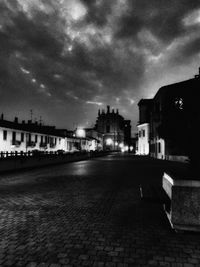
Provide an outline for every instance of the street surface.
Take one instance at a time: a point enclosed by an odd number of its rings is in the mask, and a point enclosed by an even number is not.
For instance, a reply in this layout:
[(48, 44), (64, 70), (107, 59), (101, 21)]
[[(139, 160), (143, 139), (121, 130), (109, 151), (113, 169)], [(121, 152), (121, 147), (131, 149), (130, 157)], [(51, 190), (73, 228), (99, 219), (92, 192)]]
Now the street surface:
[(160, 202), (141, 200), (139, 186), (152, 184), (161, 185), (163, 169), (182, 168), (182, 164), (172, 163), (129, 155), (115, 154), (104, 157), (89, 160), (48, 167), (15, 173), (0, 175), (0, 266), (30, 266), (34, 267), (89, 266), (121, 267), (136, 266), (160, 266), (185, 267), (200, 266), (200, 233), (176, 233), (171, 229)]

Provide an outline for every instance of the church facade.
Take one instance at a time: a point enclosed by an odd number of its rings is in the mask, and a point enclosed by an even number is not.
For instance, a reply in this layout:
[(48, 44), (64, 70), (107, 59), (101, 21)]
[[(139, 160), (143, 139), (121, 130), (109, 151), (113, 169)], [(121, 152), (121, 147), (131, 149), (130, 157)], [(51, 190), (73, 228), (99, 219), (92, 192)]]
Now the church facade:
[(102, 134), (102, 140), (103, 150), (107, 150), (116, 151), (121, 150), (121, 148), (130, 146), (131, 138), (131, 121), (129, 120), (125, 120), (119, 113), (118, 109), (115, 111), (114, 109), (110, 110), (110, 106), (107, 106), (107, 111), (103, 110), (102, 111), (98, 110), (98, 116), (97, 118), (95, 127), (96, 131)]

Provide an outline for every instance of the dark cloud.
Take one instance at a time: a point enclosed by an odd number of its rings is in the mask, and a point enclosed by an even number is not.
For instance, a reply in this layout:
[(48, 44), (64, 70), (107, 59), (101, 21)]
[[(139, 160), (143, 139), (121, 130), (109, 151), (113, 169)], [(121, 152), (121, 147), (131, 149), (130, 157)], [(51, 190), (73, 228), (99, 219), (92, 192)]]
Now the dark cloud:
[(200, 51), (200, 43), (198, 35), (199, 25), (184, 25), (184, 19), (200, 7), (197, 1), (177, 0), (161, 1), (153, 0), (115, 0), (110, 1), (104, 0), (85, 0), (47, 1), (38, 0), (32, 3), (22, 0), (6, 1), (0, 0), (0, 101), (3, 111), (12, 113), (16, 109), (21, 114), (30, 108), (38, 110), (49, 122), (65, 127), (72, 126), (72, 122), (83, 122), (95, 120), (98, 105), (110, 105), (121, 109), (122, 113), (131, 119), (137, 121), (137, 103), (140, 97), (149, 97), (143, 95), (145, 86), (153, 82), (150, 74), (161, 69), (166, 72), (172, 66), (181, 66), (187, 62), (193, 62)]
[(173, 0), (166, 1), (162, 0), (159, 1), (155, 0), (150, 1), (146, 0), (139, 1), (137, 0), (129, 0), (129, 12), (124, 15), (121, 19), (120, 26), (116, 34), (118, 38), (127, 38), (131, 37), (135, 38), (136, 34), (143, 28), (149, 29), (158, 37), (165, 41), (170, 41), (180, 35), (184, 33), (186, 30), (183, 26), (182, 22), (182, 18), (190, 12), (200, 7), (200, 3), (195, 0), (189, 1), (185, 0), (181, 1)]
[(168, 59), (171, 65), (173, 66), (179, 64), (183, 65), (187, 65), (191, 63), (194, 59), (194, 57), (200, 53), (200, 38), (199, 36), (195, 38), (192, 39), (194, 40), (187, 41), (185, 45), (184, 41), (182, 44), (181, 41), (178, 45), (178, 48), (175, 54), (171, 55), (172, 56)]
[(107, 22), (107, 17), (111, 14), (112, 10), (112, 5), (113, 7), (114, 0), (107, 1), (105, 0), (82, 0), (82, 1), (88, 8), (88, 13), (86, 19), (87, 22), (90, 23), (94, 23), (98, 25), (98, 26), (102, 26), (106, 24)]

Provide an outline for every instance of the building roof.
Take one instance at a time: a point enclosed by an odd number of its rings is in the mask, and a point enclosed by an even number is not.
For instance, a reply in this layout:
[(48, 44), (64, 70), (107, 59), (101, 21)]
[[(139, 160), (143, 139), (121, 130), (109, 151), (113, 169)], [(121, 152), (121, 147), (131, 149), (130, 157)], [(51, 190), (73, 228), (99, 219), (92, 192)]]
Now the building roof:
[(138, 106), (143, 105), (150, 105), (152, 103), (153, 99), (142, 99), (138, 102)]
[(20, 123), (16, 121), (12, 122), (13, 121), (9, 121), (2, 119), (0, 119), (0, 127), (2, 127), (15, 130), (30, 132), (43, 134), (48, 135), (58, 136), (62, 137), (63, 135), (63, 133), (59, 131), (59, 130), (54, 127), (56, 126), (46, 126), (36, 123), (31, 122), (29, 121), (28, 123), (22, 122), (24, 123)]
[(198, 91), (193, 91), (198, 88), (199, 88), (200, 83), (200, 78), (198, 77), (199, 78), (195, 78), (179, 82), (172, 84), (167, 85), (162, 87), (159, 89), (154, 97), (155, 98), (159, 96), (160, 95), (166, 95), (170, 94), (171, 95), (179, 93), (188, 94), (188, 95), (191, 94), (198, 93), (199, 89), (198, 90)]

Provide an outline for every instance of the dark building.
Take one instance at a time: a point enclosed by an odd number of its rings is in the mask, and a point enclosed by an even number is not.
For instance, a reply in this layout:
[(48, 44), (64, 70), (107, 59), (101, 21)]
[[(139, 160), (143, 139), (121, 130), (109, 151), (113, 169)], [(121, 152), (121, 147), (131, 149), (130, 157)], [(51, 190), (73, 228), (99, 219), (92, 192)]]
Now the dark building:
[(139, 112), (139, 120), (138, 124), (149, 123), (150, 121), (151, 110), (153, 102), (153, 100), (151, 99), (142, 99), (138, 102)]
[(113, 108), (111, 112), (109, 105), (108, 107), (107, 105), (107, 111), (102, 110), (102, 112), (99, 110), (95, 128), (96, 131), (102, 134), (102, 141), (103, 149), (106, 150), (120, 150), (122, 147), (131, 145), (130, 144), (131, 138), (131, 121), (129, 120), (125, 120), (119, 113), (117, 109), (116, 112)]
[[(152, 111), (150, 132), (151, 134), (151, 147), (152, 155), (159, 157), (159, 154), (162, 154), (162, 158), (170, 159), (171, 157), (175, 157), (188, 156), (190, 152), (193, 147), (198, 147), (198, 145), (200, 110), (198, 104), (199, 100), (198, 100), (200, 81), (199, 76), (195, 76), (195, 78), (181, 82), (169, 85), (162, 87), (154, 97), (154, 103)], [(159, 140), (164, 140), (164, 146), (162, 150), (162, 145)]]
[[(200, 134), (199, 126), (200, 118), (199, 98), (200, 76), (195, 74), (195, 78), (161, 87), (151, 101), (150, 110), (147, 106), (140, 110), (140, 122), (144, 123), (144, 120), (150, 116), (149, 131), (150, 155), (157, 158), (166, 159), (184, 160), (186, 159), (200, 150), (199, 138)], [(147, 116), (145, 114), (145, 110), (149, 110)]]

